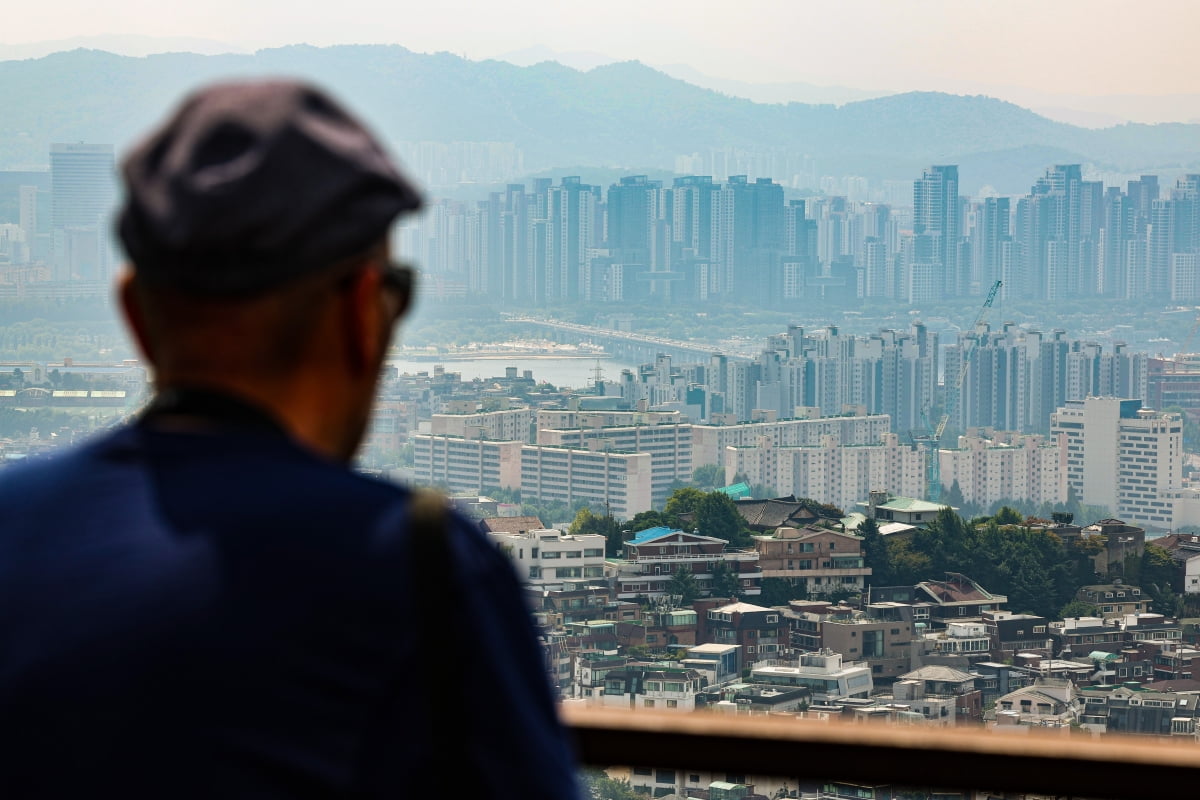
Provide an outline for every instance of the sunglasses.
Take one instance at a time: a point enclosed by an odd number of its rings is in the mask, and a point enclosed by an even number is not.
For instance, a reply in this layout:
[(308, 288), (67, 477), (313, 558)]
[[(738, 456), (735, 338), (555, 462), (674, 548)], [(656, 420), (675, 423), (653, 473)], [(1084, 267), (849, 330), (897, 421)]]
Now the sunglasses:
[[(383, 287), (396, 297), (398, 309), (407, 310), (416, 279), (416, 271), (414, 267), (408, 264), (390, 259), (385, 265), (381, 274)], [(397, 316), (401, 315), (398, 311)]]

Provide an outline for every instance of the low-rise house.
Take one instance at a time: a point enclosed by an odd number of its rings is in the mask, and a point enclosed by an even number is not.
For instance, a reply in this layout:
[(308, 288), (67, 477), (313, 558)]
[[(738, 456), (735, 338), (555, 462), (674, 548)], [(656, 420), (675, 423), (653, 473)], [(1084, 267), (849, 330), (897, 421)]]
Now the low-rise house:
[(1026, 669), (1015, 667), (1009, 664), (994, 662), (980, 662), (973, 665), (970, 671), (978, 676), (975, 684), (981, 691), (984, 705), (995, 702), (999, 697), (1030, 684), (1036, 677)]
[(939, 664), (945, 667), (953, 667), (965, 670), (975, 662), (990, 660), (992, 641), (983, 622), (950, 622), (946, 628), (925, 633), (919, 640), (921, 662)]
[(714, 571), (718, 564), (724, 564), (737, 580), (740, 593), (745, 596), (761, 595), (761, 571), (758, 552), (728, 549), (728, 543), (723, 539), (661, 527), (641, 531), (624, 544), (624, 559), (609, 559), (607, 566), (616, 584), (617, 599), (655, 598), (669, 596), (672, 576), (681, 568), (694, 576), (702, 593), (711, 592)]
[(1185, 594), (1200, 594), (1200, 535), (1194, 534), (1173, 534), (1156, 539), (1153, 543), (1167, 550), (1180, 571), (1181, 585)]
[(629, 658), (610, 651), (589, 650), (574, 654), (572, 661), (572, 679), (571, 697), (599, 701), (604, 692), (606, 676), (611, 672), (624, 669), (630, 662)]
[(1076, 599), (1096, 606), (1102, 619), (1111, 619), (1131, 614), (1149, 613), (1150, 607), (1150, 598), (1144, 595), (1139, 587), (1117, 582), (1105, 584), (1097, 584), (1080, 587), (1076, 594)]
[(1039, 678), (1031, 685), (1017, 689), (998, 698), (996, 702), (994, 722), (996, 726), (1068, 727), (1079, 720), (1082, 705), (1074, 683), (1068, 679), (1050, 678)]
[(771, 499), (747, 499), (735, 501), (736, 508), (745, 521), (752, 533), (769, 533), (781, 527), (801, 528), (819, 522), (820, 516), (805, 503), (801, 503), (794, 497)]
[(872, 571), (865, 563), (862, 552), (862, 539), (852, 534), (814, 525), (807, 525), (800, 528), (781, 526), (766, 534), (753, 536), (763, 577), (784, 579), (799, 591), (810, 595), (826, 595), (841, 591), (862, 592), (865, 579)]
[(982, 692), (975, 685), (978, 676), (964, 671), (937, 665), (929, 665), (901, 675), (893, 687), (892, 697), (895, 703), (910, 705), (928, 720), (948, 724), (966, 721), (979, 722), (982, 718)]
[(553, 615), (558, 624), (602, 619), (606, 619), (606, 611), (610, 602), (607, 586), (565, 581), (562, 588), (553, 589), (525, 586), (526, 597), (535, 612), (546, 612)]
[(573, 535), (550, 529), (534, 530), (520, 532), (489, 532), (486, 536), (512, 560), (519, 576), (527, 586), (540, 590), (563, 589), (565, 583), (578, 583), (589, 580), (604, 586), (605, 572), (605, 537), (598, 534)]
[(607, 707), (624, 708), (648, 708), (687, 711), (696, 710), (696, 698), (704, 687), (702, 677), (695, 670), (649, 666), (630, 665), (624, 668), (610, 671), (605, 675), (604, 692), (600, 699), (600, 704)]
[(1129, 634), (1132, 641), (1139, 642), (1152, 642), (1177, 643), (1182, 641), (1182, 627), (1177, 619), (1169, 618), (1161, 614), (1144, 612), (1136, 614), (1128, 614), (1118, 620), (1118, 624)]
[(1080, 689), (1084, 705), (1080, 720), (1082, 727), (1097, 732), (1195, 738), (1197, 734), (1197, 720), (1200, 716), (1200, 695), (1153, 691), (1125, 686), (1093, 686)]
[(1117, 653), (1132, 639), (1126, 632), (1116, 625), (1106, 625), (1101, 617), (1074, 617), (1058, 622), (1051, 622), (1050, 629), (1056, 652), (1063, 655), (1077, 655), (1099, 650)]
[(1159, 681), (1200, 679), (1200, 650), (1181, 642), (1169, 641), (1141, 641), (1135, 643), (1127, 650), (1122, 652), (1122, 658), (1111, 666), (1119, 683), (1121, 682), (1123, 667), (1130, 666), (1145, 667), (1129, 677), (1149, 683)]
[(1070, 679), (1077, 686), (1086, 685), (1096, 677), (1097, 668), (1092, 660), (1085, 658), (1078, 660), (1049, 658), (1036, 654), (1020, 653), (1014, 659), (1014, 665), (1025, 669), (1033, 677)]
[(955, 512), (959, 509), (942, 504), (934, 503), (910, 497), (897, 496), (885, 491), (870, 491), (868, 501), (856, 503), (859, 507), (864, 508), (867, 516), (881, 523), (900, 523), (920, 528), (924, 528), (935, 519), (943, 508), (949, 508)]
[(546, 527), (538, 516), (514, 516), (502, 517), (488, 517), (480, 520), (479, 526), (484, 533), (497, 533), (524, 534), (534, 531), (545, 530)]
[(870, 667), (874, 682), (888, 683), (911, 667), (911, 652), (915, 631), (911, 605), (885, 602), (865, 605), (861, 610), (844, 605), (817, 607), (813, 610), (798, 610), (814, 606), (795, 602), (783, 610), (784, 618), (789, 624), (791, 645), (798, 650), (811, 651), (825, 649), (842, 654), (845, 658), (864, 661)]
[(690, 647), (696, 644), (698, 615), (694, 609), (663, 608), (650, 610), (643, 615), (642, 619), (631, 622), (621, 622), (617, 624), (617, 639), (623, 647), (643, 646), (652, 650), (661, 650), (678, 647)]
[(763, 659), (777, 659), (782, 651), (787, 649), (786, 624), (781, 621), (781, 614), (779, 610), (741, 602), (737, 602), (708, 610), (703, 636), (706, 641), (722, 645), (740, 645), (747, 666)]
[(708, 686), (717, 686), (740, 679), (742, 664), (741, 646), (715, 643), (704, 643), (687, 649), (685, 658), (680, 661), (680, 666), (695, 670), (705, 678)]
[(931, 621), (935, 626), (947, 624), (952, 621), (982, 620), (983, 615), (988, 612), (1000, 611), (1007, 602), (1007, 596), (990, 593), (971, 578), (959, 573), (947, 573), (946, 580), (932, 580), (919, 583), (915, 588), (915, 597), (931, 604)]
[(1048, 620), (1042, 616), (995, 611), (983, 614), (983, 623), (991, 643), (992, 659), (1001, 660), (1010, 658), (1019, 652), (1036, 653), (1048, 656), (1052, 655), (1053, 642), (1049, 634)]
[(750, 682), (778, 686), (803, 687), (810, 689), (815, 702), (826, 702), (840, 698), (868, 698), (874, 687), (870, 668), (862, 662), (843, 662), (842, 655), (831, 651), (823, 650), (818, 652), (801, 654), (797, 662), (760, 663), (751, 670)]
[(703, 696), (706, 707), (720, 713), (745, 714), (764, 714), (794, 712), (806, 709), (810, 705), (811, 695), (808, 689), (758, 685), (749, 683), (733, 683), (707, 692)]

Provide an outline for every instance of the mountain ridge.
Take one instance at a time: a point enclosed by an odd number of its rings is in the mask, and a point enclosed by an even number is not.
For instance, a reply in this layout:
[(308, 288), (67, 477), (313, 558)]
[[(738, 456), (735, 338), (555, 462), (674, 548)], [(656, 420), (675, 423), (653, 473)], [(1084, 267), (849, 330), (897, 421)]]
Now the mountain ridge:
[(288, 46), (243, 54), (203, 55), (176, 53), (132, 57), (81, 49), (23, 61), (0, 61), (0, 165), (4, 168), (45, 162), (50, 141), (110, 141), (123, 149), (190, 88), (221, 77), (291, 74), (314, 80), (338, 92), (390, 141), (511, 141), (523, 150), (530, 173), (564, 164), (673, 167), (675, 157), (725, 148), (811, 155), (824, 173), (910, 180), (923, 164), (977, 162), (970, 184), (1027, 187), (1047, 165), (1021, 161), (1019, 176), (1004, 174), (985, 157), (992, 153), (1012, 171), (1014, 154), (1044, 151), (1073, 155), (1098, 169), (1121, 172), (1192, 168), (1200, 162), (1200, 125), (1179, 123), (1151, 125), (1133, 123), (1095, 130), (1053, 121), (1015, 104), (980, 95), (909, 92), (842, 104), (764, 104), (696, 86), (636, 61), (614, 62), (584, 72), (549, 61), (523, 67), (499, 60), (471, 61), (450, 53), (418, 54), (398, 45)]

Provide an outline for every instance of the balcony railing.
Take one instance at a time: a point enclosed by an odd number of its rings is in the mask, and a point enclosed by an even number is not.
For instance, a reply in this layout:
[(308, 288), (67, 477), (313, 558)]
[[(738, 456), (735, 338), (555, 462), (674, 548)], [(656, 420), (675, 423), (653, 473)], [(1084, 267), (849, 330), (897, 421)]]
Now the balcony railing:
[(723, 561), (751, 561), (760, 558), (755, 551), (727, 551), (723, 553), (693, 553), (639, 554), (636, 559), (616, 560), (617, 564), (631, 564), (651, 562), (704, 561), (711, 561), (715, 563)]
[(861, 785), (934, 786), (943, 790), (1018, 792), (1097, 798), (1190, 797), (1200, 783), (1200, 746), (1193, 740), (1181, 741), (1160, 737), (1112, 737), (1093, 739), (1083, 735), (1048, 734), (1034, 729), (1019, 737), (975, 728), (942, 728), (797, 720), (792, 718), (695, 713), (684, 714), (615, 711), (574, 706), (562, 709), (582, 762), (588, 765), (718, 770), (744, 775), (781, 776), (810, 781), (850, 781)]

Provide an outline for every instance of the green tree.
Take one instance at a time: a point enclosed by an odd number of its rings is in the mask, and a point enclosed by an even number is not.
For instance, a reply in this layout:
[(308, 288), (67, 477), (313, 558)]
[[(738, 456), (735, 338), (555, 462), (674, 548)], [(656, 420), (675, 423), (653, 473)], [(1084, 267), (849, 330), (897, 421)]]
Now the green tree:
[(793, 582), (785, 578), (770, 577), (762, 579), (760, 596), (756, 599), (756, 603), (765, 607), (784, 606), (792, 599), (806, 599), (807, 594), (796, 587)]
[(869, 585), (880, 586), (892, 585), (892, 574), (887, 543), (879, 529), (878, 523), (873, 519), (867, 519), (859, 525), (857, 532), (862, 538), (862, 549), (866, 566), (872, 568), (872, 573), (868, 580)]
[(654, 510), (647, 510), (637, 514), (626, 524), (626, 528), (633, 533), (656, 527), (671, 527), (672, 523), (664, 513)]
[(1079, 600), (1072, 600), (1062, 607), (1059, 611), (1056, 619), (1064, 619), (1076, 617), (1085, 617), (1098, 616), (1100, 612), (1096, 605)]
[(943, 498), (943, 502), (950, 506), (961, 509), (965, 504), (965, 499), (959, 483), (956, 478)]
[(736, 574), (725, 561), (720, 561), (714, 565), (712, 572), (711, 589), (711, 595), (718, 597), (728, 597), (740, 601), (742, 597), (740, 582)]
[(571, 535), (598, 534), (604, 536), (606, 543), (606, 555), (610, 557), (616, 557), (624, 544), (624, 537), (620, 526), (611, 515), (597, 515), (585, 506), (578, 511), (569, 529)]
[[(685, 487), (674, 490), (666, 502), (664, 509), (664, 514), (674, 525), (683, 526), (682, 516), (693, 514), (706, 494), (698, 489), (691, 487)], [(695, 528), (693, 523), (688, 529)]]
[(695, 529), (703, 535), (724, 539), (735, 547), (748, 547), (752, 542), (747, 527), (733, 500), (722, 492), (711, 492), (701, 498), (695, 509)]
[(646, 795), (636, 792), (628, 781), (611, 778), (600, 769), (590, 767), (582, 769), (581, 774), (585, 795), (593, 800), (646, 800)]
[(681, 565), (672, 576), (667, 585), (668, 594), (681, 597), (681, 605), (686, 606), (691, 604), (700, 594), (700, 586), (692, 571)]
[(1152, 608), (1156, 612), (1171, 615), (1178, 614), (1183, 605), (1176, 591), (1179, 580), (1179, 571), (1167, 550), (1153, 543), (1147, 543), (1140, 560), (1140, 573), (1138, 583), (1150, 596)]
[(1000, 508), (993, 518), (997, 525), (1018, 525), (1023, 522), (1023, 518), (1020, 512), (1012, 507), (1007, 505)]
[(713, 489), (725, 486), (725, 472), (723, 467), (713, 464), (696, 467), (692, 476), (692, 483), (697, 487), (703, 489)]
[(888, 561), (891, 566), (893, 585), (914, 585), (933, 576), (930, 567), (930, 558), (914, 548), (911, 541), (892, 539), (887, 541)]
[(1009, 594), (1009, 607), (1020, 613), (1029, 613), (1051, 618), (1056, 610), (1054, 585), (1049, 572), (1039, 561), (1030, 554), (1023, 558), (1014, 571)]

